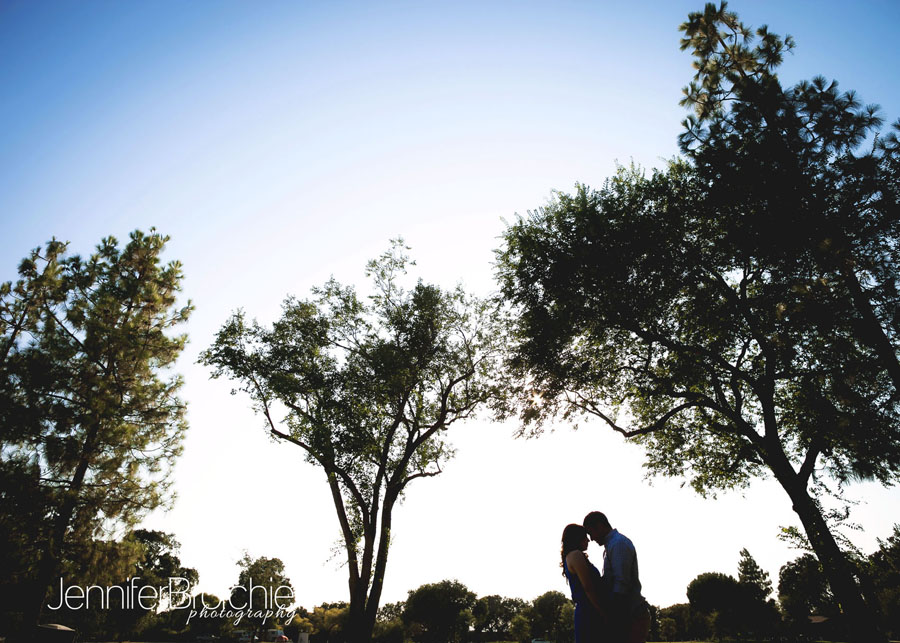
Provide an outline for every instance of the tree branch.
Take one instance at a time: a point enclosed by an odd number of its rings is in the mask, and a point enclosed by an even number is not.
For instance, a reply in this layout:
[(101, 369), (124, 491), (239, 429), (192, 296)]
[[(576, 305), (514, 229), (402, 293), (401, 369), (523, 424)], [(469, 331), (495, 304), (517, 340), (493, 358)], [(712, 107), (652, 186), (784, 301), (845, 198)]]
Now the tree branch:
[(821, 441), (818, 435), (812, 439), (812, 440), (808, 451), (798, 473), (799, 479), (806, 485), (815, 469), (815, 464), (818, 457), (821, 453), (822, 447)]
[(401, 487), (404, 487), (411, 481), (418, 478), (433, 477), (438, 475), (442, 473), (442, 471), (438, 465), (438, 471), (421, 471), (406, 477), (401, 483)]
[[(694, 400), (685, 402), (669, 410), (648, 426), (638, 429), (627, 429), (618, 425), (612, 418), (605, 413), (591, 400), (583, 396), (579, 392), (566, 390), (567, 402), (573, 406), (598, 417), (608, 424), (613, 430), (628, 438), (653, 433), (664, 429), (668, 421), (682, 411), (691, 408), (709, 406)], [(574, 400), (570, 397), (571, 393), (582, 401)]]

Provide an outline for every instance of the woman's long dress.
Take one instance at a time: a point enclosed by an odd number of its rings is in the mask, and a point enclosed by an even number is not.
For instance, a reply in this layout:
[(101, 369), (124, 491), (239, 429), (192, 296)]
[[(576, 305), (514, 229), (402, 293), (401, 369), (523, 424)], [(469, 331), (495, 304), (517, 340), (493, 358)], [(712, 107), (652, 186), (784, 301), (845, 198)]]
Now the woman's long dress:
[[(600, 615), (590, 600), (577, 574), (571, 572), (564, 560), (564, 571), (570, 587), (575, 607), (574, 623), (575, 627), (575, 643), (598, 643), (603, 641), (603, 624)], [(603, 583), (599, 570), (588, 560), (589, 572), (594, 580), (595, 587), (601, 590)]]

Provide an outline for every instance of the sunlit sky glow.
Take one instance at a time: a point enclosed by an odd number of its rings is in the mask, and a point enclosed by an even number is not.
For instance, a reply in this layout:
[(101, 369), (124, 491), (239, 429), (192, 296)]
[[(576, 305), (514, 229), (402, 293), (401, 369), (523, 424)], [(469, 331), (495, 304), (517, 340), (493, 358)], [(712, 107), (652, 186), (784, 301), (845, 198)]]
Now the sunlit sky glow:
[[(52, 236), (71, 241), (72, 251), (88, 254), (101, 237), (154, 227), (172, 237), (165, 257), (184, 262), (184, 293), (198, 308), (187, 329), (192, 339), (180, 362), (191, 427), (175, 475), (178, 498), (171, 512), (151, 515), (144, 526), (173, 532), (182, 544), (182, 561), (200, 572), (200, 587), (221, 597), (236, 580), (241, 552), (284, 559), (302, 606), (346, 599), (346, 572), (332, 552), (340, 536), (323, 472), (305, 463), (298, 447), (270, 442), (244, 396), (231, 396), (228, 382), (211, 380), (195, 359), (234, 308), (270, 322), (287, 294), (302, 296), (329, 277), (363, 285), (363, 265), (401, 234), (412, 248), (418, 276), (450, 287), (459, 281), (482, 295), (493, 290), (491, 262), (506, 220), (544, 204), (554, 189), (571, 190), (576, 181), (598, 186), (620, 163), (656, 167), (677, 153), (680, 90), (692, 76), (690, 55), (679, 51), (677, 26), (702, 2), (385, 2), (0, 2), (0, 280), (13, 279), (19, 259)], [(711, 500), (700, 499), (677, 480), (644, 481), (641, 451), (592, 421), (574, 432), (564, 425), (540, 440), (513, 440), (514, 425), (480, 420), (452, 429), (457, 456), (439, 477), (414, 482), (396, 515), (383, 601), (395, 601), (420, 584), (455, 577), (479, 595), (496, 593), (530, 599), (548, 590), (568, 591), (558, 569), (562, 527), (599, 508), (637, 545), (645, 596), (660, 607), (685, 600), (686, 583), (705, 570), (736, 574), (739, 550), (746, 546), (771, 575), (797, 554), (775, 539), (781, 525), (797, 524), (786, 496), (772, 480)], [(900, 93), (896, 81), (900, 5), (894, 2), (745, 2), (730, 4), (746, 22), (793, 35), (799, 45), (780, 72), (785, 83), (822, 74), (880, 106), (887, 122), (900, 118)], [(864, 530), (850, 536), (866, 552), (900, 519), (898, 491), (864, 483), (850, 488), (850, 496), (865, 501), (852, 515)]]

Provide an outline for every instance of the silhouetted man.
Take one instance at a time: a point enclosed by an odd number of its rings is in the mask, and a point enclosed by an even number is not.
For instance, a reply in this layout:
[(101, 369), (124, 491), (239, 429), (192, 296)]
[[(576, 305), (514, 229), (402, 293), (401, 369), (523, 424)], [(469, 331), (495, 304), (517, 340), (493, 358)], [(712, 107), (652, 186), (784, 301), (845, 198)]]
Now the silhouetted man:
[(636, 552), (632, 541), (612, 528), (607, 518), (603, 513), (595, 511), (590, 513), (584, 518), (583, 525), (595, 542), (604, 546), (603, 577), (607, 582), (611, 595), (610, 613), (611, 639), (614, 643), (645, 643), (648, 634), (650, 622), (649, 607), (641, 592)]

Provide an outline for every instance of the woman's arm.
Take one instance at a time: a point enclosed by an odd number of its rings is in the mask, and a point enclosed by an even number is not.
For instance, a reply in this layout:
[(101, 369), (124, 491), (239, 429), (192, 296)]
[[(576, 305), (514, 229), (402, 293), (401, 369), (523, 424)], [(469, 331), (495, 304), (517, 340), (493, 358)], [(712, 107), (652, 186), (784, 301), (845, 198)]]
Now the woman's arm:
[(594, 575), (591, 574), (589, 564), (583, 552), (576, 550), (570, 552), (566, 557), (566, 563), (570, 571), (576, 574), (592, 604), (599, 613), (605, 618), (607, 617), (606, 607), (603, 603), (601, 598), (600, 589), (595, 581)]

